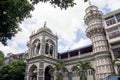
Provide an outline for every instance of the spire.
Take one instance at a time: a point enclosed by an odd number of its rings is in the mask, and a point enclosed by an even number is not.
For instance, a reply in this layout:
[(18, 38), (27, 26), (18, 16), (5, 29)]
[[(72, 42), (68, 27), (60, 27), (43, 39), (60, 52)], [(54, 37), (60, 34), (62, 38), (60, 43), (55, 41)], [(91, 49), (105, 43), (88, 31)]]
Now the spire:
[(91, 6), (91, 2), (92, 1), (88, 0), (89, 2), (89, 6)]
[(47, 23), (45, 20), (44, 24), (44, 28), (48, 27), (47, 26), (46, 27)]

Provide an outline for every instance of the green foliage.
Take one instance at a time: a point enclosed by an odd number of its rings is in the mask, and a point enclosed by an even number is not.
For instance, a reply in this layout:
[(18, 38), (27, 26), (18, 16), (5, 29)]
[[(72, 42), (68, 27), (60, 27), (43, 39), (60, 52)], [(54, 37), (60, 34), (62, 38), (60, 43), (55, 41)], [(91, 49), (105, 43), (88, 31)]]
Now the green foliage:
[(44, 3), (48, 2), (55, 7), (57, 6), (61, 8), (62, 9), (67, 9), (69, 7), (73, 7), (76, 3), (75, 4), (74, 0), (31, 0), (33, 4), (36, 4), (40, 2), (44, 2)]
[(0, 69), (0, 80), (24, 80), (25, 73), (25, 69), (26, 63), (23, 61), (17, 61), (10, 64), (7, 64), (3, 65)]
[(7, 40), (10, 39), (21, 30), (19, 26), (19, 22), (20, 24), (24, 19), (25, 18), (31, 17), (30, 11), (34, 9), (33, 5), (28, 2), (30, 1), (26, 0), (0, 0), (0, 42), (4, 44), (5, 45), (7, 44)]
[(118, 65), (117, 63), (118, 70), (117, 68), (118, 74), (115, 74), (120, 76), (120, 65), (119, 61), (120, 63), (120, 56), (118, 56), (118, 58), (117, 56), (113, 62), (112, 61), (113, 65), (116, 65), (114, 64), (118, 62), (119, 64)]
[[(26, 18), (31, 17), (30, 11), (34, 9), (33, 5), (29, 3), (29, 1), (27, 0), (0, 0), (0, 42), (5, 45), (7, 45), (7, 40), (12, 38), (13, 37), (20, 31), (21, 31), (21, 27), (20, 29), (19, 24), (20, 23)], [(55, 7), (57, 6), (61, 8), (62, 9), (67, 9), (69, 7), (73, 7), (76, 3), (75, 4), (74, 0), (31, 0), (31, 2), (34, 4), (38, 4), (36, 3), (41, 2), (45, 3), (48, 2)]]
[(62, 72), (67, 71), (67, 69), (65, 67), (63, 62), (61, 62), (53, 64), (53, 67), (48, 71), (52, 74), (55, 74), (57, 79), (55, 80), (63, 80), (63, 76)]
[(87, 80), (87, 76), (86, 73), (88, 69), (92, 69), (94, 72), (94, 70), (91, 66), (89, 62), (85, 62), (79, 61), (76, 65), (76, 67), (75, 65), (73, 71), (75, 71), (79, 73), (80, 80)]
[(84, 2), (87, 2), (89, 0), (84, 0)]
[(4, 63), (4, 54), (1, 50), (0, 52), (0, 65), (1, 67)]

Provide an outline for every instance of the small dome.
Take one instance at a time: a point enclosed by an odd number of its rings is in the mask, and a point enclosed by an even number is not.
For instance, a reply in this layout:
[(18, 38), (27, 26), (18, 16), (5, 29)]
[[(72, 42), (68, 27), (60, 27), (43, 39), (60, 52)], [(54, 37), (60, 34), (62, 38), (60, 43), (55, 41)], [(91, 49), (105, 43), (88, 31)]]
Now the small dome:
[(86, 9), (86, 13), (90, 12), (92, 9), (92, 11), (97, 10), (99, 9), (95, 6), (93, 5), (91, 5)]
[(37, 30), (39, 31), (36, 32), (46, 31), (52, 33), (51, 29), (47, 28), (46, 23), (45, 21), (44, 25), (45, 26)]
[(39, 31), (36, 32), (46, 31), (52, 33), (52, 32), (49, 28), (45, 28), (43, 27), (37, 30)]

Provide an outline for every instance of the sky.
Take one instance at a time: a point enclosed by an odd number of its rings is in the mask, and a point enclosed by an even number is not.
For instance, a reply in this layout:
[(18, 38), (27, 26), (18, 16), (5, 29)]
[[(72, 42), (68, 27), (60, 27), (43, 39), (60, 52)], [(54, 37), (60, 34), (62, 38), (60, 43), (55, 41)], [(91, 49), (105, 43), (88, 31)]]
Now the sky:
[[(29, 36), (33, 33), (31, 32), (36, 31), (40, 28), (44, 26), (44, 22), (46, 21), (47, 23), (47, 27), (51, 29), (54, 34), (57, 34), (58, 38), (58, 52), (61, 53), (66, 51), (71, 50), (78, 48), (83, 47), (87, 45), (90, 45), (91, 43), (90, 39), (86, 37), (85, 29), (87, 28), (87, 27), (84, 22), (85, 9), (89, 6), (88, 2), (84, 3), (84, 0), (76, 0), (74, 1), (78, 4), (73, 7), (66, 10), (61, 10), (61, 9), (57, 7), (55, 8), (49, 3), (40, 3), (36, 5), (35, 6), (35, 10), (31, 12), (32, 16), (32, 18), (25, 19), (19, 26), (22, 28), (22, 31), (17, 34), (16, 35), (16, 36), (11, 39), (13, 40), (8, 40), (8, 44), (9, 45), (5, 46), (0, 43), (0, 50), (4, 52), (5, 55), (7, 55), (7, 53), (12, 53), (16, 54), (24, 52), (28, 49), (27, 45), (26, 44), (28, 40), (29, 42)], [(104, 14), (109, 13), (109, 12), (117, 9), (120, 8), (120, 0), (91, 0), (92, 5), (96, 5)]]

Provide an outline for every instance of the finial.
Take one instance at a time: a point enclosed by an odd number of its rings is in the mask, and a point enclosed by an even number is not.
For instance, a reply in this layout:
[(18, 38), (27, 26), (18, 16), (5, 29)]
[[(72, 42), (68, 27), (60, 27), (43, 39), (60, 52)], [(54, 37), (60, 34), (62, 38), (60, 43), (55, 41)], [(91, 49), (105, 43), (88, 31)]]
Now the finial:
[(45, 20), (44, 24), (44, 28), (46, 28), (47, 22)]
[(91, 6), (91, 2), (92, 1), (88, 0), (89, 2), (89, 6)]

